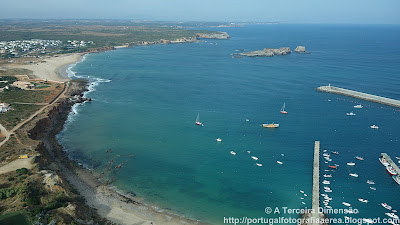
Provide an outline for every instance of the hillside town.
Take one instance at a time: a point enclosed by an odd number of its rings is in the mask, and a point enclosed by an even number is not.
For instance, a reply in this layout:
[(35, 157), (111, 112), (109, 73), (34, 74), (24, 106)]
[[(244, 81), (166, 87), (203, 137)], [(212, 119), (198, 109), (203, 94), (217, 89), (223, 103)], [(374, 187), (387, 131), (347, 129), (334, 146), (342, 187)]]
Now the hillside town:
[(0, 58), (12, 58), (29, 57), (33, 57), (50, 53), (57, 53), (63, 51), (68, 51), (75, 50), (89, 46), (95, 43), (92, 41), (87, 41), (69, 40), (64, 42), (60, 40), (48, 40), (32, 39), (30, 40), (22, 40), (4, 41), (0, 41)]

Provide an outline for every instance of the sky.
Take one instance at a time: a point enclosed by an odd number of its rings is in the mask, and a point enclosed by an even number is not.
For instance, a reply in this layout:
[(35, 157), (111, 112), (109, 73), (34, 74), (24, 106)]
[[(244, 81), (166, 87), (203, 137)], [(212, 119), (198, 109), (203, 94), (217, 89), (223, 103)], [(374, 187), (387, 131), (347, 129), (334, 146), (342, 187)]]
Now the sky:
[(361, 24), (400, 24), (400, 0), (271, 0), (202, 0), (198, 1), (184, 0), (70, 0), (66, 1), (52, 0), (20, 0), (4, 1), (0, 5), (0, 18), (59, 19), (120, 19), (143, 20), (174, 21), (205, 21), (228, 22), (268, 22), (303, 23), (338, 23)]

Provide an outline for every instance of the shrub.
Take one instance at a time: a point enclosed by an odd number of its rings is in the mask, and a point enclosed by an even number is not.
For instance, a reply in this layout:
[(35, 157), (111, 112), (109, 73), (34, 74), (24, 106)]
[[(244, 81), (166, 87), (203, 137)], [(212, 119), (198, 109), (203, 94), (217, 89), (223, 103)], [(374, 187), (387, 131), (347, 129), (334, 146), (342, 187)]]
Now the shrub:
[(18, 176), (20, 176), (28, 173), (28, 169), (26, 168), (20, 168), (22, 169), (17, 169), (16, 171)]

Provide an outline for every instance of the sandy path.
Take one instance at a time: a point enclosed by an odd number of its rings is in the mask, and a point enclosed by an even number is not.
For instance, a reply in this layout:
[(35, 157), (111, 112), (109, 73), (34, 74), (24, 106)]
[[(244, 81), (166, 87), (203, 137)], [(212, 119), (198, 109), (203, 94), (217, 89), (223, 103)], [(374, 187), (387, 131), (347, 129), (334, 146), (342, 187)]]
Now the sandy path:
[(34, 156), (30, 158), (24, 159), (17, 159), (1, 167), (0, 168), (0, 174), (7, 173), (13, 171), (14, 171), (17, 169), (23, 168), (32, 169), (33, 167)]

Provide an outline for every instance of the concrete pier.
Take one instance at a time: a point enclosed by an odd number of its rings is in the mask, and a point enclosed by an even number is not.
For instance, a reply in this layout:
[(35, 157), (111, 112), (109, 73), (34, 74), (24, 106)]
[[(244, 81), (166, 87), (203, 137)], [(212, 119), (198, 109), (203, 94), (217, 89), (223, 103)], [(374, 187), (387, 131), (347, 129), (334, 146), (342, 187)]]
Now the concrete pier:
[(388, 98), (360, 92), (347, 89), (336, 87), (330, 85), (328, 86), (321, 86), (317, 88), (318, 91), (331, 93), (344, 95), (364, 100), (374, 102), (391, 106), (400, 108), (400, 101), (398, 100)]
[[(313, 212), (314, 212), (312, 216), (315, 218), (320, 218), (319, 210), (319, 206), (320, 200), (319, 202), (320, 190), (320, 184), (319, 180), (320, 176), (319, 171), (320, 173), (320, 165), (319, 161), (320, 157), (320, 143), (319, 141), (315, 141), (314, 146), (314, 150), (313, 169), (313, 180), (312, 199), (312, 206)], [(315, 224), (317, 223), (312, 223)]]
[(305, 223), (305, 225), (319, 225), (324, 224), (320, 222), (325, 218), (324, 214), (320, 213), (319, 214), (320, 192), (320, 141), (315, 141), (314, 146), (313, 168), (313, 177), (312, 198), (312, 211), (304, 215), (303, 218), (308, 219), (309, 219), (309, 222)]

